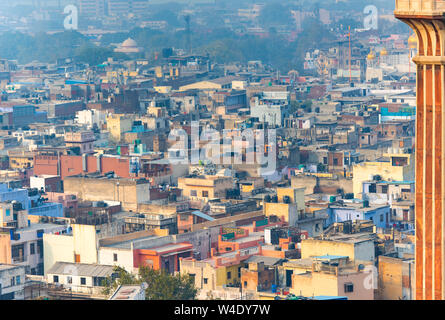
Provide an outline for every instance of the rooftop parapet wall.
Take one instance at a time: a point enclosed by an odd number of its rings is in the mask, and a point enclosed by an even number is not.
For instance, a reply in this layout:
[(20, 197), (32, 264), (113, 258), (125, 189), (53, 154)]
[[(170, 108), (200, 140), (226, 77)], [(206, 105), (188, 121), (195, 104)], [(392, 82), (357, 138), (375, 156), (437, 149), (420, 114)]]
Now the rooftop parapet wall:
[(396, 0), (396, 2), (394, 14), (396, 15), (443, 15), (445, 12), (445, 0)]

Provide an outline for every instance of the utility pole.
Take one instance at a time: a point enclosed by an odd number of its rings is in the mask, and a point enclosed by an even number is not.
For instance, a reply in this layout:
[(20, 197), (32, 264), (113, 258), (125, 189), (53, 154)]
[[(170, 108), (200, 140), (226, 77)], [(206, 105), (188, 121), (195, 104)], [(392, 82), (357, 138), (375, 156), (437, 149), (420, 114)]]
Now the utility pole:
[(351, 61), (352, 58), (351, 53), (351, 35), (350, 26), (348, 26), (349, 34), (348, 32), (349, 40), (349, 77), (350, 83), (352, 82), (352, 78)]

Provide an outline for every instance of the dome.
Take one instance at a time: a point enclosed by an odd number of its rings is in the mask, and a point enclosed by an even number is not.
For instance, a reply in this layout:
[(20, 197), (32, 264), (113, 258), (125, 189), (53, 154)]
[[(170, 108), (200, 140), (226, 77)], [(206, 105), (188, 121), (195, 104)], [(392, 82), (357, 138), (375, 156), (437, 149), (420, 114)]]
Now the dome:
[(371, 49), (371, 52), (367, 55), (367, 59), (370, 60), (374, 60), (375, 59), (375, 55), (374, 54)]
[(137, 47), (137, 42), (134, 40), (130, 38), (129, 38), (122, 43), (122, 47)]
[(417, 47), (417, 38), (415, 34), (412, 34), (408, 39), (408, 45), (410, 48), (414, 48)]
[(388, 54), (387, 50), (384, 48), (380, 51), (380, 56), (387, 56)]

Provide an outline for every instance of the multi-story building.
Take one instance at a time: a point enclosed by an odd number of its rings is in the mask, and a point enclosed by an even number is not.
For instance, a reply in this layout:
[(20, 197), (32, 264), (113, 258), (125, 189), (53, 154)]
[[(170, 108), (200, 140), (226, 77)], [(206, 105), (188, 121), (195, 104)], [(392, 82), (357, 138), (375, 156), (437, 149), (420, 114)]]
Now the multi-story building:
[(292, 286), (289, 291), (293, 294), (307, 297), (324, 295), (327, 296), (346, 296), (348, 300), (374, 300), (374, 288), (372, 284), (368, 285), (369, 272), (365, 272), (363, 268), (350, 262), (347, 256), (342, 256), (324, 255), (322, 256), (316, 256), (311, 259), (312, 265), (311, 270), (306, 272), (292, 275)]
[(112, 114), (108, 116), (106, 120), (107, 124), (107, 129), (110, 133), (112, 139), (116, 141), (121, 141), (123, 137), (123, 133), (129, 131), (131, 131), (133, 124), (134, 118), (128, 115), (118, 114)]
[(77, 147), (80, 149), (80, 153), (83, 154), (89, 154), (94, 153), (93, 144), (94, 146), (95, 137), (93, 132), (87, 131), (83, 131), (79, 132), (67, 132), (65, 135), (65, 142), (67, 147)]
[(25, 268), (22, 266), (7, 264), (0, 264), (0, 300), (24, 300), (25, 274)]
[(363, 181), (374, 180), (374, 176), (379, 176), (381, 180), (408, 181), (414, 181), (414, 161), (411, 154), (399, 153), (401, 154), (387, 154), (383, 157), (372, 162), (370, 161), (359, 163), (353, 166), (353, 192), (355, 197), (358, 198), (362, 196)]
[(195, 200), (200, 200), (207, 201), (211, 199), (220, 198), (226, 198), (226, 191), (234, 188), (233, 181), (231, 177), (227, 177), (213, 176), (208, 175), (206, 176), (192, 177), (178, 178), (178, 188), (183, 190), (183, 196)]

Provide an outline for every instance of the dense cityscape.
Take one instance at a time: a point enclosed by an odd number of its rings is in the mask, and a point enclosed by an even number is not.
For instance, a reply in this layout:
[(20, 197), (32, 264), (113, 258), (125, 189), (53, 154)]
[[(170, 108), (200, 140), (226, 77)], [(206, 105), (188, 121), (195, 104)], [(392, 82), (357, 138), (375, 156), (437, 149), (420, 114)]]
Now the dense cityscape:
[(444, 211), (443, 155), (444, 56), (445, 2), (441, 0), (319, 0), (172, 0), (56, 0), (0, 2), (0, 300), (391, 300), (444, 299), (443, 222)]

